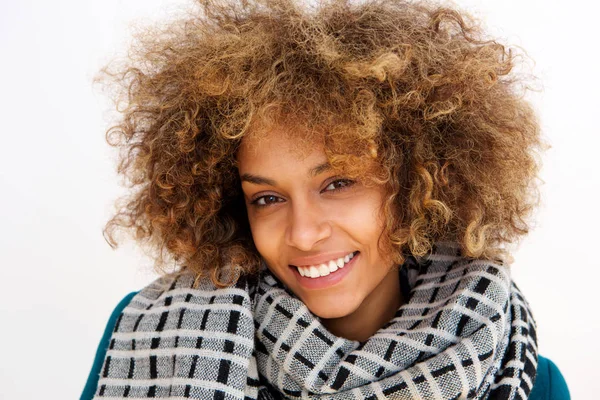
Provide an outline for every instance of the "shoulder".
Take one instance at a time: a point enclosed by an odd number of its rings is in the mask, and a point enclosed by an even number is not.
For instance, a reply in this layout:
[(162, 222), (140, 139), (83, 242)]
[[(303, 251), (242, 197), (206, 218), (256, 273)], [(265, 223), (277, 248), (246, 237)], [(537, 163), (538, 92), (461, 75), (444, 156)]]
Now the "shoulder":
[(117, 321), (123, 310), (139, 292), (132, 292), (128, 294), (120, 301), (112, 312), (109, 318), (96, 352), (90, 372), (80, 399), (83, 400), (92, 399), (96, 390), (99, 377), (105, 356), (108, 349), (112, 332)]
[(544, 357), (540, 356), (538, 358), (538, 365), (536, 378), (529, 400), (570, 400), (570, 394), (565, 380), (562, 374), (556, 365), (550, 360)]
[[(209, 279), (203, 280), (194, 285), (195, 277), (187, 275), (161, 277), (139, 291), (127, 294), (114, 308), (108, 320), (94, 359), (93, 365), (87, 380), (81, 399), (92, 399), (101, 378), (108, 378), (105, 364), (107, 357), (117, 359), (124, 350), (131, 351), (131, 338), (141, 338), (136, 343), (136, 349), (142, 351), (152, 346), (155, 341), (146, 340), (148, 335), (161, 333), (161, 336), (177, 335), (177, 330), (182, 329), (196, 337), (207, 335), (210, 339), (219, 340), (235, 327), (235, 333), (241, 337), (251, 337), (253, 326), (249, 285), (247, 278), (241, 278), (234, 286), (227, 288), (218, 288)], [(248, 351), (251, 351), (252, 341), (248, 340)], [(203, 321), (199, 327), (196, 321)]]
[[(114, 323), (112, 331), (112, 336), (115, 340), (110, 344), (118, 347), (122, 338), (126, 343), (129, 338), (127, 334), (139, 331), (150, 332), (157, 332), (165, 330), (172, 331), (179, 329), (197, 329), (203, 332), (214, 331), (221, 332), (223, 328), (223, 321), (228, 319), (232, 312), (239, 315), (239, 319), (252, 321), (251, 304), (251, 298), (247, 279), (242, 276), (234, 286), (222, 288), (216, 287), (210, 279), (202, 279), (196, 282), (193, 275), (180, 275), (175, 277), (168, 276), (158, 279), (138, 292), (127, 296), (113, 311)], [(202, 327), (190, 326), (184, 326), (195, 321), (203, 321)]]

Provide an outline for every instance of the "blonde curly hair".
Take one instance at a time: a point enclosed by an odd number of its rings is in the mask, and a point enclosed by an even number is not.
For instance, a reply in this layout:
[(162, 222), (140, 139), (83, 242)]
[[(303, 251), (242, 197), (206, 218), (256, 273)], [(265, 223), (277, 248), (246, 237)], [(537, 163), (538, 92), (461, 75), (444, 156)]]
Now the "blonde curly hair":
[[(121, 117), (107, 132), (108, 143), (122, 149), (118, 171), (126, 177), (132, 191), (117, 203), (117, 211), (103, 230), (110, 245), (117, 246), (116, 231), (130, 231), (138, 242), (154, 250), (159, 268), (172, 259), (180, 265), (180, 271), (193, 271), (198, 277), (210, 275), (216, 284), (230, 284), (238, 275), (256, 271), (260, 258), (253, 244), (236, 167), (236, 154), (242, 139), (259, 126), (265, 130), (274, 125), (298, 126), (310, 134), (301, 141), (323, 140), (331, 165), (384, 184), (388, 193), (383, 209), (387, 218), (382, 245), (401, 264), (407, 255), (424, 256), (436, 241), (458, 241), (465, 256), (499, 260), (511, 258), (504, 245), (515, 242), (529, 230), (528, 218), (538, 202), (537, 175), (540, 165), (537, 155), (544, 146), (535, 112), (522, 95), (523, 80), (513, 72), (520, 54), (495, 40), (487, 39), (476, 21), (466, 13), (427, 1), (379, 0), (356, 3), (346, 0), (329, 0), (310, 7), (294, 0), (198, 0), (196, 11), (163, 27), (156, 26), (139, 33), (128, 57), (115, 67), (104, 68), (99, 79), (116, 90)], [(228, 266), (235, 266), (235, 274), (224, 281), (220, 273)], [(364, 168), (367, 162), (376, 161), (377, 168)]]

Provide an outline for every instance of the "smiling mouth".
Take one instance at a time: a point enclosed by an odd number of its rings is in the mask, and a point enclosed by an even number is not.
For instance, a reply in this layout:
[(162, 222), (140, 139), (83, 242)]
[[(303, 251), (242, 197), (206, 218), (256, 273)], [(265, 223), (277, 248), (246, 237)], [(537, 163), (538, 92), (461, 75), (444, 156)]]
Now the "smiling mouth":
[(339, 269), (343, 269), (345, 265), (349, 263), (355, 256), (359, 254), (359, 251), (355, 251), (346, 255), (346, 256), (331, 260), (327, 262), (316, 265), (302, 266), (291, 266), (297, 269), (300, 275), (307, 278), (318, 278), (329, 275), (335, 272)]

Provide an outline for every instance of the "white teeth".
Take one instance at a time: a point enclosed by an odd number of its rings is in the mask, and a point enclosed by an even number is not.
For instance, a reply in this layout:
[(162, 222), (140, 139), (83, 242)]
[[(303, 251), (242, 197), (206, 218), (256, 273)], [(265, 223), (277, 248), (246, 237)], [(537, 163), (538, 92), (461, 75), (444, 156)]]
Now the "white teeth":
[(333, 260), (328, 263), (328, 270), (332, 272), (335, 272), (338, 268), (338, 267), (335, 261), (334, 262)]
[(297, 267), (299, 272), (301, 276), (306, 277), (313, 278), (317, 278), (322, 276), (326, 276), (342, 268), (354, 257), (354, 253), (350, 253), (344, 257), (329, 261), (329, 262), (318, 265), (305, 266)]
[(324, 264), (322, 264), (319, 266), (319, 270), (320, 276), (325, 276), (330, 274), (329, 268)]
[(314, 266), (310, 266), (309, 272), (310, 270), (310, 276), (311, 278), (315, 278), (320, 276), (319, 270)]

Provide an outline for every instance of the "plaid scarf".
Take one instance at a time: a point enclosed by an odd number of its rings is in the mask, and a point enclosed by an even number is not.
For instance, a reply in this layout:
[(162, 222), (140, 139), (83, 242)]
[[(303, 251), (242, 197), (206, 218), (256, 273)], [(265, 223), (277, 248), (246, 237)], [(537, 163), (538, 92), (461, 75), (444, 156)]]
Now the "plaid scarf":
[(135, 398), (250, 399), (456, 399), (527, 399), (534, 382), (537, 364), (535, 325), (528, 304), (510, 278), (508, 268), (491, 262), (463, 258), (455, 245), (444, 243), (436, 246), (430, 255), (418, 261), (410, 256), (402, 269), (410, 289), (410, 298), (398, 310), (396, 316), (364, 343), (334, 336), (326, 330), (317, 317), (265, 269), (257, 280), (241, 278), (233, 288), (217, 289), (208, 280), (193, 288), (193, 276), (164, 277), (149, 285), (136, 295), (120, 316), (115, 326), (104, 363), (95, 399), (131, 397)]

